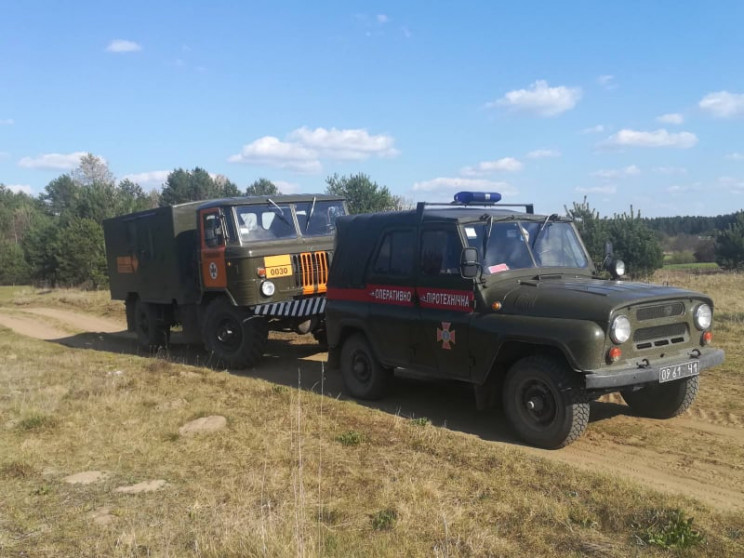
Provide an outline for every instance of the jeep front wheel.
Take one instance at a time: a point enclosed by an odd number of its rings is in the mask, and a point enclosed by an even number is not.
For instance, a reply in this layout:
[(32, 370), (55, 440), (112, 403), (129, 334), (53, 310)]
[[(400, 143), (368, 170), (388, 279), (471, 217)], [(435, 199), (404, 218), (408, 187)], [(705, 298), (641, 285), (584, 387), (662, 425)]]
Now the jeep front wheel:
[(667, 419), (680, 415), (692, 405), (698, 391), (699, 377), (695, 376), (684, 379), (660, 384), (649, 384), (639, 389), (634, 390), (630, 389), (621, 391), (623, 398), (632, 410), (643, 416), (660, 419)]
[(226, 299), (217, 299), (208, 306), (204, 319), (203, 337), (207, 350), (217, 357), (217, 364), (236, 369), (248, 368), (254, 366), (262, 357), (268, 337), (268, 327), (265, 319), (250, 314), (241, 308), (233, 306)]
[(383, 367), (373, 353), (364, 335), (358, 333), (349, 337), (343, 344), (341, 354), (341, 369), (344, 383), (348, 392), (355, 398), (372, 400), (381, 398), (387, 390), (392, 374), (391, 370)]
[(566, 446), (581, 436), (587, 426), (589, 417), (589, 405), (578, 377), (560, 360), (544, 356), (532, 356), (521, 359), (510, 368), (505, 379), (503, 391), (503, 404), (507, 420), (523, 440), (530, 444), (547, 449), (555, 449)]

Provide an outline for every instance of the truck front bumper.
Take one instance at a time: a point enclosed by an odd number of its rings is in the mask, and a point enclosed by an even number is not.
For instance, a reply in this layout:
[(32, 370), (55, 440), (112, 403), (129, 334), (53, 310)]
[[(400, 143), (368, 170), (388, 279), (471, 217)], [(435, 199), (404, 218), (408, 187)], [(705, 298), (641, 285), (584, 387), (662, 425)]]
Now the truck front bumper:
[(688, 359), (671, 361), (660, 364), (651, 364), (612, 370), (597, 370), (585, 371), (586, 390), (616, 388), (637, 385), (659, 381), (661, 369), (694, 360), (698, 362), (698, 372), (722, 364), (724, 360), (725, 351), (718, 349), (707, 350), (696, 357), (692, 356)]

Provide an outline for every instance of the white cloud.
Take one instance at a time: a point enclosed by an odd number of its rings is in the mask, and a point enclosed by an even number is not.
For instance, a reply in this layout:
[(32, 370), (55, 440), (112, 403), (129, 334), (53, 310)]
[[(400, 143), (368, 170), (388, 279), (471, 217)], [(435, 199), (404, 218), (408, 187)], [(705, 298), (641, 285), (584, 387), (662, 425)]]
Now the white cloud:
[(24, 184), (10, 184), (6, 186), (9, 190), (13, 192), (18, 193), (22, 192), (28, 195), (33, 195), (32, 189), (30, 185)]
[(534, 150), (527, 153), (526, 158), (531, 159), (552, 158), (561, 156), (561, 152), (557, 150), (547, 149), (537, 149), (539, 150)]
[(722, 118), (729, 118), (744, 115), (744, 94), (731, 93), (727, 91), (720, 91), (705, 95), (699, 102), (699, 108), (715, 117)]
[(639, 131), (627, 129), (623, 129), (607, 138), (601, 145), (609, 147), (666, 147), (684, 149), (690, 148), (698, 143), (698, 139), (696, 135), (690, 132), (669, 133), (666, 129), (661, 129), (654, 131)]
[(744, 160), (744, 153), (738, 152), (733, 152), (726, 155), (726, 159), (740, 161)]
[(599, 124), (594, 126), (582, 129), (579, 133), (586, 134), (592, 134), (601, 133), (605, 131), (605, 126), (601, 124)]
[(672, 185), (665, 189), (666, 192), (672, 194), (678, 194), (682, 193), (700, 191), (700, 187), (692, 185)]
[(377, 22), (381, 24), (385, 24), (389, 21), (389, 17), (385, 14), (377, 14), (376, 17)]
[(138, 184), (143, 187), (151, 188), (155, 188), (159, 187), (165, 183), (171, 171), (165, 170), (156, 170), (147, 172), (126, 174), (122, 177), (122, 181), (126, 179)]
[(591, 173), (590, 176), (598, 177), (604, 179), (608, 179), (624, 177), (637, 175), (641, 172), (639, 168), (635, 165), (631, 165), (620, 169), (611, 169), (599, 170)]
[(272, 181), (278, 189), (282, 194), (295, 194), (300, 192), (301, 188), (299, 183), (277, 180)]
[(70, 170), (78, 166), (82, 157), (86, 156), (87, 152), (80, 151), (67, 154), (52, 153), (44, 154), (34, 157), (24, 157), (17, 162), (20, 167), (44, 170)]
[(106, 52), (121, 53), (125, 53), (132, 52), (141, 51), (142, 49), (141, 45), (135, 42), (127, 40), (120, 39), (116, 39), (111, 41), (106, 48)]
[(14, 124), (14, 120), (10, 118), (6, 119), (0, 119), (0, 126), (9, 126)]
[(327, 129), (320, 127), (313, 130), (303, 127), (293, 131), (288, 135), (288, 139), (294, 141), (303, 146), (312, 149), (317, 150), (320, 155), (333, 159), (350, 160), (362, 160), (374, 155), (381, 157), (393, 157), (399, 153), (394, 147), (394, 137), (385, 134), (371, 135), (364, 129), (346, 129), (340, 130), (335, 128)]
[(463, 176), (467, 176), (471, 177), (480, 176), (497, 172), (515, 172), (521, 170), (523, 167), (523, 163), (516, 159), (511, 157), (506, 157), (497, 160), (481, 162), (474, 166), (469, 166), (462, 168), (460, 172)]
[(606, 186), (586, 187), (576, 187), (575, 190), (578, 193), (587, 193), (612, 194), (616, 194), (616, 186), (612, 185), (604, 185)]
[(661, 123), (676, 125), (681, 125), (684, 121), (684, 116), (679, 113), (670, 113), (659, 116), (655, 119)]
[(455, 177), (439, 177), (431, 180), (416, 182), (413, 186), (413, 191), (432, 193), (449, 194), (454, 191), (464, 190), (475, 191), (497, 191), (505, 196), (512, 196), (519, 193), (514, 187), (505, 182), (482, 179)]
[(313, 130), (303, 127), (290, 132), (287, 136), (287, 142), (272, 136), (265, 136), (243, 146), (240, 153), (232, 155), (228, 158), (228, 162), (268, 166), (304, 173), (316, 173), (322, 170), (321, 159), (338, 160), (364, 160), (373, 156), (384, 157), (393, 157), (399, 153), (394, 147), (394, 137), (387, 135), (371, 135), (364, 129), (332, 129), (318, 128)]
[(687, 169), (683, 167), (663, 166), (659, 166), (661, 167), (656, 167), (652, 169), (653, 173), (664, 175), (682, 175), (687, 174)]
[(556, 116), (574, 108), (582, 96), (582, 88), (561, 86), (550, 88), (545, 80), (539, 80), (530, 85), (530, 89), (521, 89), (508, 92), (502, 98), (486, 104), (488, 108), (499, 106), (514, 110), (546, 117)]
[(605, 88), (609, 90), (614, 89), (618, 86), (614, 82), (614, 75), (600, 75), (597, 79), (597, 83)]

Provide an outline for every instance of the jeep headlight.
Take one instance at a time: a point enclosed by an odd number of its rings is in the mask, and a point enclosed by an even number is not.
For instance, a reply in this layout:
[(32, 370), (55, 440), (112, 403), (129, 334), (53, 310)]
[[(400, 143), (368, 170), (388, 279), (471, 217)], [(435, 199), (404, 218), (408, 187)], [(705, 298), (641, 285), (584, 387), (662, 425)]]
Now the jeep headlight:
[(623, 315), (619, 315), (613, 319), (610, 328), (610, 337), (614, 343), (621, 344), (625, 342), (630, 338), (631, 330), (631, 325), (629, 319)]
[(275, 286), (273, 282), (268, 280), (261, 283), (260, 289), (262, 294), (267, 297), (272, 297), (275, 292)]
[(697, 306), (694, 312), (694, 322), (696, 327), (700, 330), (704, 330), (708, 329), (711, 325), (712, 321), (712, 310), (708, 304), (703, 303)]

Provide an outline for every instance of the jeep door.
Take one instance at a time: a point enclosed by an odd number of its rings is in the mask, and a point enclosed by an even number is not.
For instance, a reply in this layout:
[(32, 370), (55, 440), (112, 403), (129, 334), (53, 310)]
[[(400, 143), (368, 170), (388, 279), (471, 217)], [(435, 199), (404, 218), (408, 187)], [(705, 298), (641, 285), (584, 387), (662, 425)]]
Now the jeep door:
[(367, 330), (373, 349), (380, 360), (387, 366), (407, 366), (411, 360), (411, 327), (417, 316), (417, 310), (414, 305), (414, 255), (416, 250), (415, 231), (412, 227), (385, 231), (371, 261), (366, 283), (366, 298), (369, 303), (369, 318), (367, 324)]
[(454, 225), (423, 226), (420, 233), (419, 260), (416, 287), (418, 319), (414, 327), (414, 366), (435, 370), (441, 376), (468, 377), (473, 364), (469, 344), (469, 329), (473, 314), (474, 294), (473, 281), (460, 276), (459, 263), (463, 244), (457, 229)]

